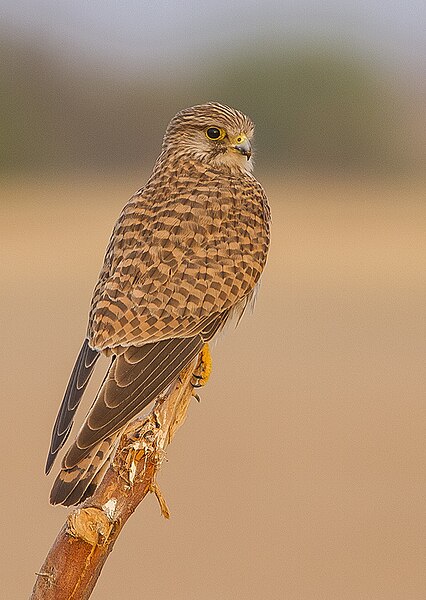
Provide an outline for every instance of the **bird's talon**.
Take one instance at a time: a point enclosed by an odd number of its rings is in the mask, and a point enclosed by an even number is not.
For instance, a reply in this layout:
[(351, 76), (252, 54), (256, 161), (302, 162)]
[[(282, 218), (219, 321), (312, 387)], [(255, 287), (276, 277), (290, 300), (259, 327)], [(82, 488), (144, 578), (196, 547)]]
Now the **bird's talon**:
[(212, 361), (209, 349), (208, 344), (204, 344), (204, 345), (200, 352), (198, 360), (197, 365), (192, 375), (191, 384), (193, 388), (199, 388), (205, 385), (207, 382), (211, 373), (212, 367)]

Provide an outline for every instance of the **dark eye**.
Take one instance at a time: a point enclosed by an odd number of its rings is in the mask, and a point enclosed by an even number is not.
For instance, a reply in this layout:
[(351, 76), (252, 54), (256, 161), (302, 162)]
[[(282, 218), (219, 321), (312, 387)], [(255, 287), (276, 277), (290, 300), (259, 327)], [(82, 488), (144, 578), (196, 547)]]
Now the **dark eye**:
[(222, 129), (216, 128), (218, 127), (211, 127), (207, 129), (205, 133), (207, 138), (213, 140), (220, 140), (224, 138), (226, 134), (226, 132)]

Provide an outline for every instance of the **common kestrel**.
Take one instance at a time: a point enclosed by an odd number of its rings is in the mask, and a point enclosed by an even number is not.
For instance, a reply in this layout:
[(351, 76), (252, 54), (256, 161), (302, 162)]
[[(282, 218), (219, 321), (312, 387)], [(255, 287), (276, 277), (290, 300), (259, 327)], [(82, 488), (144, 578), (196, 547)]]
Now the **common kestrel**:
[(172, 387), (181, 372), (199, 353), (231, 316), (240, 317), (253, 296), (266, 262), (270, 233), (270, 212), (264, 190), (252, 174), (252, 152), (253, 122), (241, 112), (218, 103), (212, 102), (182, 110), (172, 119), (166, 130), (161, 151), (147, 182), (126, 204), (115, 226), (107, 248), (103, 266), (92, 298), (87, 333), (70, 378), (53, 430), (46, 468), (49, 473), (58, 452), (68, 437), (76, 411), (100, 353), (111, 355), (111, 364), (89, 412), (75, 440), (63, 459), (62, 468), (54, 484), (50, 499), (53, 504), (77, 504), (91, 495), (106, 469), (116, 448), (119, 436), (130, 420), (159, 395)]

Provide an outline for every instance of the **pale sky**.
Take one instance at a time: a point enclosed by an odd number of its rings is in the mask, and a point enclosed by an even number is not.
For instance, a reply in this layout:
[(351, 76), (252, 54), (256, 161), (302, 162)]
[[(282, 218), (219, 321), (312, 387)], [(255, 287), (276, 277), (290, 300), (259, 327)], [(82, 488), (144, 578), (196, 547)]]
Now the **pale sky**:
[(412, 69), (418, 67), (426, 53), (425, 21), (426, 11), (424, 2), (417, 0), (325, 0), (321, 2), (310, 0), (262, 0), (218, 0), (156, 1), (132, 0), (122, 1), (98, 0), (2, 0), (2, 15), (3, 29), (15, 35), (36, 35), (59, 46), (59, 51), (74, 57), (104, 62), (120, 68), (151, 69), (181, 65), (184, 58), (186, 69), (197, 63), (197, 59), (225, 54), (235, 48), (248, 48), (265, 38), (286, 43), (307, 39), (344, 41), (370, 51), (381, 61)]

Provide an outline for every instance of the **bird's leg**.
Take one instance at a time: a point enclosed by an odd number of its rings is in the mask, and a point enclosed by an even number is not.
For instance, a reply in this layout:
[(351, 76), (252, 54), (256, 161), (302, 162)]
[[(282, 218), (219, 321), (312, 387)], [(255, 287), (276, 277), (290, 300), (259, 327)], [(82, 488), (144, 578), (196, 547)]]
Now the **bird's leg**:
[(199, 353), (197, 365), (193, 373), (191, 380), (191, 385), (195, 388), (204, 386), (207, 382), (210, 376), (212, 368), (212, 360), (208, 344), (206, 342)]

